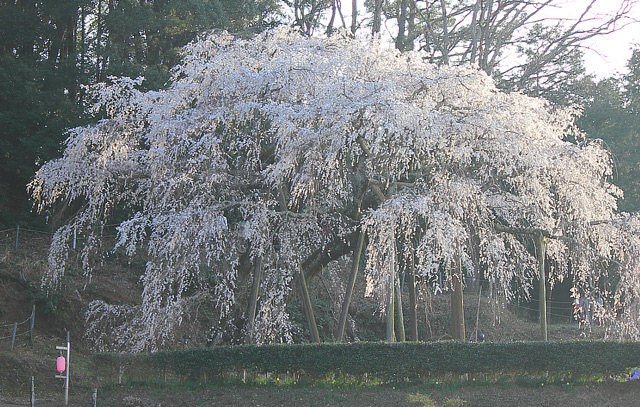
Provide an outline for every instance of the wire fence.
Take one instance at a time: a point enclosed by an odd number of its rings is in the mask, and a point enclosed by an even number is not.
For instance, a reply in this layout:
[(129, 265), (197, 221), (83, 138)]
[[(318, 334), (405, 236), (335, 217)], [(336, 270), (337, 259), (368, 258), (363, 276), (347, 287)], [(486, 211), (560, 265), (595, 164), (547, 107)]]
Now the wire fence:
[[(6, 324), (0, 324), (0, 341), (10, 339), (10, 350), (13, 351), (15, 343), (16, 338), (23, 336), (28, 336), (29, 343), (33, 345), (33, 332), (35, 324), (35, 305), (36, 304), (32, 305), (32, 310), (30, 316), (22, 322), (17, 322)], [(26, 329), (21, 332), (18, 332), (18, 327), (28, 324)]]
[(53, 233), (48, 231), (35, 230), (33, 229), (16, 226), (15, 228), (0, 230), (0, 247), (10, 248), (17, 251), (23, 248), (28, 240), (30, 245), (35, 242), (40, 243), (48, 244), (51, 240)]
[[(39, 230), (23, 227), (16, 225), (15, 228), (0, 230), (0, 247), (11, 248), (16, 251), (23, 249), (27, 243), (46, 241), (48, 246), (48, 242), (50, 242), (55, 232), (48, 230), (50, 231)], [(102, 226), (107, 230), (99, 236), (106, 241), (112, 241), (117, 237), (117, 233), (115, 229), (120, 224), (107, 224)], [(83, 235), (76, 235), (74, 232), (74, 247), (76, 241), (80, 243), (86, 240)]]

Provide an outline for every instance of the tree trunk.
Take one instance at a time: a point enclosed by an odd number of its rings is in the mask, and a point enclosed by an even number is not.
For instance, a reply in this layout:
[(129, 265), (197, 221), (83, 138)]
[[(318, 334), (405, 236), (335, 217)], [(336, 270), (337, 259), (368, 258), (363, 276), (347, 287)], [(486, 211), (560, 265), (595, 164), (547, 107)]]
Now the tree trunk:
[(407, 14), (408, 0), (401, 0), (400, 6), (400, 10), (398, 16), (398, 35), (396, 39), (396, 43), (395, 45), (397, 50), (404, 51), (405, 49), (405, 40), (406, 38), (405, 33), (405, 29), (407, 21)]
[(405, 38), (404, 49), (407, 50), (414, 50), (414, 41), (419, 33), (416, 32), (415, 20), (416, 18), (416, 0), (411, 0), (409, 4), (409, 13), (407, 21), (407, 37)]
[(298, 277), (298, 282), (302, 299), (303, 305), (307, 319), (312, 342), (320, 343), (320, 339), (314, 314), (313, 309), (303, 271), (301, 264), (298, 269), (299, 270)]
[(249, 300), (249, 304), (247, 312), (247, 330), (246, 343), (254, 343), (255, 340), (254, 335), (254, 326), (257, 307), (257, 300), (259, 292), (261, 280), (262, 266), (262, 258), (258, 257), (255, 264), (254, 268), (254, 272), (252, 286)]
[[(86, 43), (86, 28), (85, 24), (86, 16), (86, 10), (84, 5), (82, 5), (81, 8), (80, 39), (80, 66), (79, 79), (81, 83), (85, 80), (85, 76), (86, 54), (87, 50)], [(79, 90), (78, 102), (80, 106), (84, 109), (84, 92), (81, 87)]]
[(101, 81), (101, 50), (102, 28), (103, 23), (102, 18), (102, 4), (102, 0), (98, 0), (97, 12), (96, 23), (96, 30), (97, 30), (95, 42), (96, 42), (95, 46), (96, 52), (95, 81), (97, 83)]
[(442, 21), (443, 39), (442, 50), (441, 50), (443, 58), (443, 62), (445, 65), (449, 65), (449, 41), (448, 20), (448, 16), (447, 11), (446, 4), (445, 0), (441, 0)]
[(351, 30), (352, 34), (356, 33), (358, 27), (357, 22), (358, 11), (357, 4), (357, 0), (352, 0), (352, 13)]
[(382, 6), (383, 0), (374, 0), (374, 11), (372, 29), (372, 33), (375, 35), (379, 33), (380, 33), (381, 29), (382, 11)]
[(331, 36), (334, 30), (333, 26), (335, 21), (336, 11), (337, 10), (335, 1), (332, 2), (331, 11), (331, 16), (326, 28), (326, 34), (327, 36)]
[(541, 339), (546, 342), (548, 338), (547, 327), (546, 296), (546, 285), (545, 266), (546, 244), (544, 236), (540, 233), (536, 237), (536, 248), (538, 256), (539, 270), (539, 315), (541, 334)]
[(345, 295), (339, 322), (337, 341), (342, 342), (344, 336), (344, 332), (350, 304), (359, 266), (360, 258), (364, 243), (365, 237), (365, 232), (363, 228), (360, 232), (357, 244), (353, 254), (352, 265), (350, 276)]

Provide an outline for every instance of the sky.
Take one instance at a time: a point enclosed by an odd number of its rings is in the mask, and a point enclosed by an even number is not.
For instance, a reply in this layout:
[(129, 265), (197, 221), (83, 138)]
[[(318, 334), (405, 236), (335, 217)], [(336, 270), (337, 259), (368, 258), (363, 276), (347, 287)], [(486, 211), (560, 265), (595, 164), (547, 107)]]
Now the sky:
[[(625, 27), (614, 33), (590, 42), (587, 44), (594, 50), (585, 50), (585, 63), (587, 70), (595, 74), (599, 79), (619, 73), (624, 73), (628, 71), (625, 66), (631, 55), (633, 48), (640, 48), (640, 23), (636, 22)], [(640, 21), (640, 3), (634, 5), (631, 11), (631, 18)], [(620, 0), (607, 0), (608, 7), (614, 8), (620, 4)]]
[[(633, 47), (640, 48), (640, 21), (640, 1), (632, 0), (633, 5), (628, 19), (624, 24), (631, 23), (614, 33), (591, 40), (584, 44), (592, 49), (585, 49), (585, 65), (589, 73), (594, 73), (598, 79), (628, 72), (625, 66), (631, 56)], [(557, 11), (559, 15), (574, 19), (578, 10), (582, 10), (591, 0), (566, 0), (561, 10)], [(595, 14), (615, 12), (625, 0), (599, 0), (595, 5)]]

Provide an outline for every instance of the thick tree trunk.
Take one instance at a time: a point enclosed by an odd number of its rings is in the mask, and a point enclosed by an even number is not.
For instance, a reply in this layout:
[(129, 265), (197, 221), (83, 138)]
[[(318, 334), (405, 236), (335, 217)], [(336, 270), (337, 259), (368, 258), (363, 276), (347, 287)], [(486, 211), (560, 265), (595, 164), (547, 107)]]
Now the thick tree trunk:
[(374, 0), (374, 11), (372, 28), (372, 32), (374, 35), (380, 33), (381, 29), (382, 17), (382, 6), (383, 0)]
[(407, 36), (405, 39), (404, 50), (414, 50), (414, 42), (415, 38), (420, 34), (416, 30), (415, 20), (416, 18), (416, 0), (411, 0), (409, 3), (409, 13), (407, 21)]
[(335, 21), (336, 11), (337, 10), (336, 3), (335, 1), (332, 2), (331, 11), (331, 16), (328, 24), (327, 25), (326, 32), (327, 36), (331, 36), (333, 32), (334, 28), (333, 27)]
[(350, 303), (352, 296), (359, 265), (361, 253), (363, 248), (365, 237), (365, 231), (361, 229), (357, 244), (353, 254), (351, 271), (342, 307), (337, 336), (337, 341), (342, 342), (344, 335), (346, 322), (348, 315)]
[(406, 37), (405, 35), (405, 31), (407, 20), (407, 16), (408, 0), (401, 0), (400, 5), (400, 10), (398, 16), (398, 35), (396, 39), (396, 43), (395, 45), (397, 50), (404, 51), (405, 49), (405, 41)]
[(103, 24), (102, 17), (103, 0), (98, 0), (97, 12), (96, 23), (96, 28), (97, 32), (95, 42), (96, 63), (95, 66), (95, 81), (96, 83), (101, 81), (101, 50), (102, 28)]
[(444, 65), (449, 65), (449, 40), (448, 17), (446, 4), (445, 0), (441, 0), (442, 21), (443, 39), (442, 49), (443, 61)]
[(358, 27), (357, 23), (358, 9), (357, 4), (357, 0), (352, 0), (352, 13), (351, 30), (352, 34), (356, 33)]

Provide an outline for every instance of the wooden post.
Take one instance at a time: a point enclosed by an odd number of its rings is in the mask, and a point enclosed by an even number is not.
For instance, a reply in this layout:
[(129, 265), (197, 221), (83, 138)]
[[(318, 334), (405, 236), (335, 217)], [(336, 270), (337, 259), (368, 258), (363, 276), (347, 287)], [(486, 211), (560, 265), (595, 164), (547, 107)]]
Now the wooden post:
[(14, 322), (13, 331), (10, 344), (10, 350), (12, 351), (14, 347), (15, 339), (17, 328), (17, 322)]

